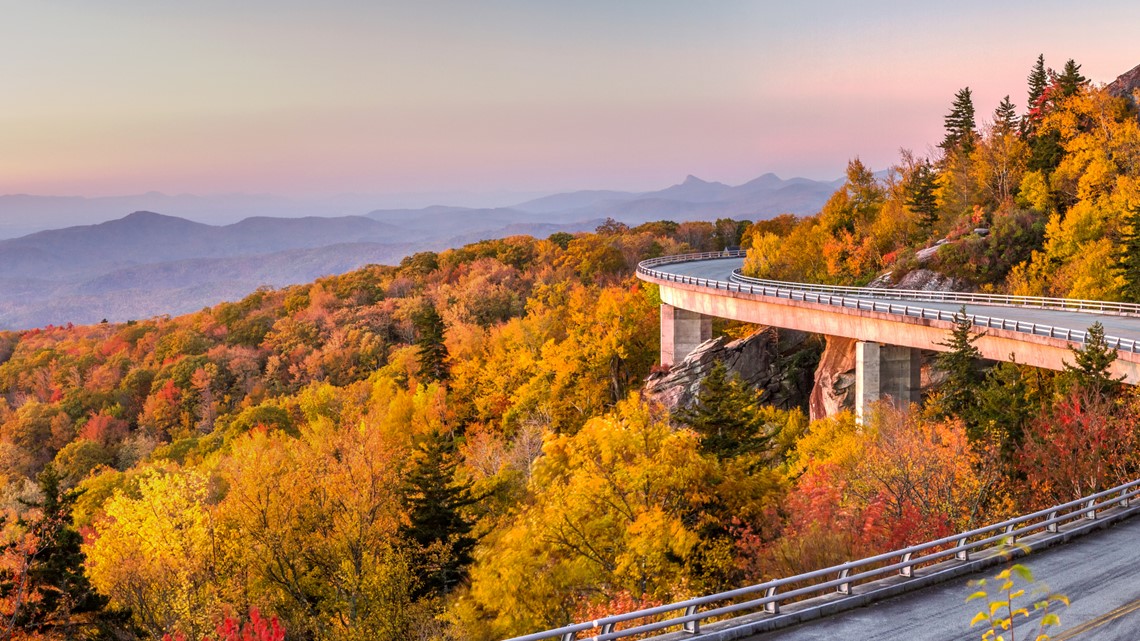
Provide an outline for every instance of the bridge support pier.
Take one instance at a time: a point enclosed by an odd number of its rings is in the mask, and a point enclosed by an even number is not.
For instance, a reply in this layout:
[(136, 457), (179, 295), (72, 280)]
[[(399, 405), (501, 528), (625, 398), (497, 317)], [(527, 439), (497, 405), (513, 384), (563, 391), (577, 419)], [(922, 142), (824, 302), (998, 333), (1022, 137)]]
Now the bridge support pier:
[(712, 317), (689, 311), (666, 304), (662, 304), (660, 310), (661, 345), (660, 352), (660, 364), (665, 365), (673, 365), (679, 363), (702, 343), (712, 338)]
[(856, 415), (859, 423), (865, 419), (872, 403), (886, 398), (901, 409), (921, 400), (920, 361), (920, 350), (912, 348), (859, 340), (856, 344)]

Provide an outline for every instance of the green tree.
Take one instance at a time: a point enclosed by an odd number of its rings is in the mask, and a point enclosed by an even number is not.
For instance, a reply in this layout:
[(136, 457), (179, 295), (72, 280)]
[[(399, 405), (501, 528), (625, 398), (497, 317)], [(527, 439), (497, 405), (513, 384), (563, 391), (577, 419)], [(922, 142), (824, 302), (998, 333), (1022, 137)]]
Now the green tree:
[(427, 595), (444, 595), (459, 584), (466, 576), (467, 568), (473, 560), (472, 551), (477, 540), (471, 534), (473, 523), (464, 512), (478, 500), (472, 496), (470, 483), (456, 481), (456, 464), (453, 453), (453, 443), (447, 435), (433, 432), (419, 447), (418, 459), (405, 481), (405, 493), (408, 515), (408, 523), (403, 532), (405, 537), (416, 544), (416, 554), (421, 580), (413, 596), (417, 598)]
[(956, 93), (950, 112), (944, 119), (946, 134), (944, 140), (940, 145), (948, 154), (956, 152), (968, 154), (973, 150), (977, 134), (976, 129), (975, 112), (970, 87), (965, 87)]
[(1056, 76), (1056, 83), (1059, 91), (1062, 97), (1067, 97), (1075, 95), (1079, 89), (1087, 83), (1087, 78), (1080, 73), (1080, 69), (1081, 65), (1077, 64), (1072, 58), (1066, 61), (1061, 73)]
[(76, 639), (112, 639), (114, 629), (122, 629), (129, 614), (108, 609), (108, 599), (95, 591), (84, 572), (85, 557), (81, 549), (82, 537), (72, 524), (71, 509), (77, 494), (63, 489), (53, 467), (49, 464), (37, 478), (42, 500), (26, 503), (37, 516), (31, 520), (20, 519), (18, 526), (30, 534), (29, 541), (9, 549), (23, 557), (15, 566), (0, 573), (0, 595), (11, 609), (4, 613), (4, 638), (25, 634)]
[(938, 206), (936, 193), (938, 188), (936, 173), (929, 161), (923, 161), (914, 170), (906, 187), (906, 205), (920, 217), (920, 224), (928, 233), (933, 231), (938, 221)]
[(1113, 377), (1110, 372), (1112, 363), (1117, 359), (1117, 350), (1108, 346), (1103, 325), (1098, 321), (1088, 328), (1085, 342), (1080, 348), (1069, 347), (1074, 356), (1074, 363), (1065, 362), (1064, 369), (1067, 378), (1078, 386), (1103, 396), (1107, 396), (1118, 390), (1123, 377)]
[(448, 351), (444, 341), (445, 326), (442, 318), (432, 303), (428, 302), (415, 313), (412, 320), (416, 330), (417, 336), (415, 343), (417, 348), (418, 372), (419, 376), (431, 381), (446, 381), (449, 374), (447, 362), (448, 356)]
[(994, 113), (993, 118), (994, 128), (997, 133), (1005, 135), (1017, 131), (1020, 121), (1016, 111), (1016, 107), (1011, 101), (1009, 95), (1006, 95), (999, 104)]
[(701, 389), (693, 406), (675, 412), (675, 419), (695, 430), (701, 437), (701, 451), (721, 457), (733, 457), (762, 450), (767, 447), (771, 436), (765, 433), (758, 409), (759, 395), (747, 387), (735, 374), (730, 378), (723, 363), (718, 360), (701, 383)]
[(1134, 207), (1129, 212), (1124, 222), (1123, 231), (1121, 232), (1119, 248), (1115, 257), (1114, 268), (1124, 281), (1121, 291), (1122, 296), (1126, 302), (1140, 303), (1140, 207)]
[(1044, 95), (1049, 81), (1044, 62), (1044, 58), (1043, 54), (1039, 54), (1036, 62), (1027, 79), (1028, 83), (1028, 93), (1027, 110), (1031, 113), (1039, 107), (1039, 103)]
[(937, 355), (936, 366), (947, 374), (940, 400), (940, 409), (944, 414), (961, 418), (966, 422), (971, 438), (976, 438), (980, 435), (974, 422), (978, 398), (977, 393), (982, 381), (982, 375), (979, 368), (980, 352), (974, 344), (985, 333), (973, 334), (972, 323), (963, 306), (954, 316), (954, 326), (948, 339), (937, 344), (949, 349)]

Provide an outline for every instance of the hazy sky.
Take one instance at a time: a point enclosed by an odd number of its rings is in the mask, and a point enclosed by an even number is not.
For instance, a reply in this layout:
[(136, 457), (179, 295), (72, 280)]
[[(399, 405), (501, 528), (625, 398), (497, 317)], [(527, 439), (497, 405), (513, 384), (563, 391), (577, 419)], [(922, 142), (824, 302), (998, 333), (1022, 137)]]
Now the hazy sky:
[(1140, 2), (1005, 2), (961, 0), (953, 3), (904, 2), (566, 1), (348, 1), (0, 0), (0, 193), (107, 195), (157, 190), (169, 193), (259, 192), (292, 195), (442, 191), (548, 191), (583, 188), (655, 189), (679, 181), (689, 174), (736, 184), (765, 172), (833, 179), (856, 154), (878, 170), (895, 160), (899, 146), (924, 151), (940, 140), (942, 118), (956, 89), (970, 85), (980, 114), (988, 114), (1006, 92), (1023, 108), (1026, 76), (1038, 52), (1055, 68), (1073, 56), (1090, 78), (1103, 83), (1140, 63)]

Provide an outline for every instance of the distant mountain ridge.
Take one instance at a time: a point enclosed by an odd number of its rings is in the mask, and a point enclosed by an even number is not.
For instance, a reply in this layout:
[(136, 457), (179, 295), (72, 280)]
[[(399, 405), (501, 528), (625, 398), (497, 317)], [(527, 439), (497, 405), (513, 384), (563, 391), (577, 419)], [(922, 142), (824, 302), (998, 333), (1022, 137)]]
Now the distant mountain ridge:
[[(690, 177), (678, 184), (653, 192), (590, 190), (545, 196), (508, 207), (484, 208), (437, 206), (414, 209), (380, 209), (357, 215), (274, 217), (252, 216), (230, 224), (216, 225), (151, 211), (139, 211), (105, 222), (51, 229), (0, 241), (0, 329), (26, 328), (50, 324), (85, 323), (185, 313), (229, 299), (238, 298), (263, 285), (276, 287), (308, 282), (324, 275), (347, 272), (373, 262), (392, 264), (417, 251), (445, 249), (484, 239), (523, 234), (545, 237), (557, 231), (588, 231), (610, 217), (631, 225), (660, 219), (713, 221), (718, 218), (761, 219), (784, 213), (815, 214), (840, 183), (782, 178), (769, 174), (737, 186)], [(0, 213), (15, 203), (31, 203), (29, 211), (43, 211), (49, 204), (73, 200), (0, 196)], [(261, 197), (250, 197), (252, 202), (265, 204)]]

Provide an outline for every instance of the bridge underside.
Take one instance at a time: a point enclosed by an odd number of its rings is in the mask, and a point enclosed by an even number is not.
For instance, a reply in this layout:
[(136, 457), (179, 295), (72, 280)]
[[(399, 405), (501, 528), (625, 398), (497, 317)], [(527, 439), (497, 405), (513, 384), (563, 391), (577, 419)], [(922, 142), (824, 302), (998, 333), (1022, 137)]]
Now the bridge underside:
[[(869, 402), (887, 396), (900, 404), (918, 401), (918, 350), (947, 351), (943, 345), (953, 324), (949, 322), (768, 297), (750, 293), (714, 291), (682, 283), (655, 281), (659, 284), (662, 305), (662, 363), (671, 364), (681, 361), (699, 342), (696, 338), (707, 337), (705, 327), (711, 328), (711, 316), (776, 327), (860, 340), (857, 361), (857, 409), (861, 410)], [(984, 358), (1001, 361), (1015, 360), (1019, 363), (1048, 369), (1061, 370), (1074, 359), (1068, 341), (1008, 330), (989, 329), (975, 344)], [(1132, 385), (1140, 383), (1140, 354), (1121, 351), (1113, 365), (1112, 372)], [(667, 314), (672, 321), (666, 324)]]

